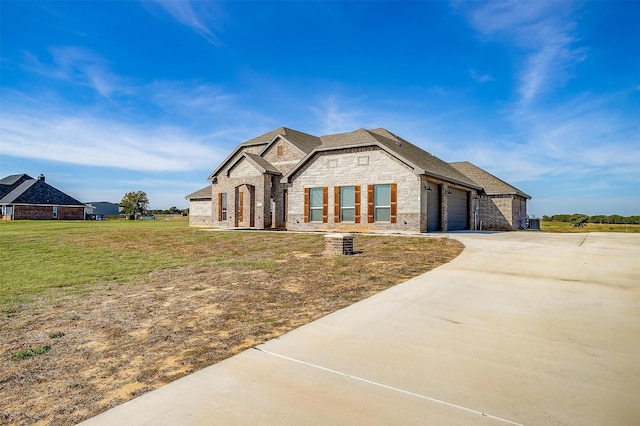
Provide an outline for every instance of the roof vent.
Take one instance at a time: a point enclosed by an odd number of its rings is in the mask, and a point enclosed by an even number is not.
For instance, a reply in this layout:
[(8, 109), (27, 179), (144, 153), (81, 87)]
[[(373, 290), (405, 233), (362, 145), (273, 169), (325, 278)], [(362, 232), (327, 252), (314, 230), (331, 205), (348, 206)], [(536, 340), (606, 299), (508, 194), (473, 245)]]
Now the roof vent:
[(45, 181), (45, 176), (42, 174), (41, 173), (38, 177), (38, 181), (46, 182)]

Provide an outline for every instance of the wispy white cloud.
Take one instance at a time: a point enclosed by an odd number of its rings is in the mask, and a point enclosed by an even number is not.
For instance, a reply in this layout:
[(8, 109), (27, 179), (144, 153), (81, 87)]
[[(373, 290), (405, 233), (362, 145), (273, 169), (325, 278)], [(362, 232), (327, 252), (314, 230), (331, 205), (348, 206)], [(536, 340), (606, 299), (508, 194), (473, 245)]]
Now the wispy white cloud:
[(475, 70), (470, 68), (469, 73), (470, 77), (474, 80), (479, 83), (485, 83), (491, 81), (493, 81), (493, 77), (489, 74), (485, 74), (479, 73)]
[(109, 63), (103, 58), (86, 49), (78, 47), (54, 47), (50, 49), (52, 63), (47, 63), (29, 52), (24, 52), (24, 69), (51, 78), (64, 81), (70, 84), (88, 87), (94, 90), (104, 97), (109, 99), (113, 94), (127, 92), (129, 83), (128, 79), (124, 78), (109, 71)]
[(495, 2), (478, 3), (477, 6), (468, 7), (468, 2), (461, 9), (468, 17), (473, 27), (486, 37), (510, 44), (522, 51), (525, 58), (519, 66), (517, 78), (519, 82), (518, 91), (521, 103), (526, 105), (544, 93), (564, 85), (571, 78), (574, 65), (586, 59), (586, 51), (577, 46), (576, 23), (572, 15), (574, 5), (570, 2), (537, 2), (501, 1)]
[(204, 38), (213, 45), (218, 46), (224, 45), (217, 34), (220, 30), (220, 26), (223, 16), (222, 10), (217, 2), (211, 1), (169, 0), (152, 0), (150, 3), (156, 4), (180, 23), (188, 27)]
[(331, 95), (319, 102), (317, 106), (309, 107), (314, 114), (319, 122), (319, 131), (323, 134), (334, 134), (352, 131), (363, 126), (365, 112), (359, 108), (354, 100), (347, 101), (335, 95)]
[(162, 127), (148, 128), (90, 116), (68, 114), (60, 115), (53, 113), (31, 111), (27, 114), (13, 113), (4, 113), (0, 122), (0, 136), (3, 142), (2, 155), (54, 161), (74, 164), (148, 171), (179, 171), (195, 169), (207, 169), (224, 157), (224, 153), (219, 149), (195, 140), (194, 136), (174, 127)]
[(136, 89), (137, 93), (152, 103), (172, 113), (193, 115), (194, 114), (202, 115), (217, 111), (221, 111), (229, 107), (236, 100), (236, 95), (231, 93), (226, 92), (224, 88), (210, 84), (196, 82), (157, 80)]

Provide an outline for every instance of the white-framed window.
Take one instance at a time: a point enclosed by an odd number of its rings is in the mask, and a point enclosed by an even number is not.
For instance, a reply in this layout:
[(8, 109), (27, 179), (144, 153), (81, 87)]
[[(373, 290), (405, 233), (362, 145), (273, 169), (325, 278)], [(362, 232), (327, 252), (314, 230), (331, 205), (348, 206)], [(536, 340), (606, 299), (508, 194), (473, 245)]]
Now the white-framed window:
[(374, 221), (379, 222), (391, 222), (391, 185), (387, 184), (381, 185), (374, 185)]
[(340, 222), (355, 222), (356, 206), (356, 190), (355, 186), (345, 186), (340, 188)]
[(52, 216), (55, 220), (58, 216), (58, 208), (57, 206), (53, 206), (52, 211)]
[(309, 188), (309, 221), (314, 222), (323, 222), (323, 187), (317, 188)]

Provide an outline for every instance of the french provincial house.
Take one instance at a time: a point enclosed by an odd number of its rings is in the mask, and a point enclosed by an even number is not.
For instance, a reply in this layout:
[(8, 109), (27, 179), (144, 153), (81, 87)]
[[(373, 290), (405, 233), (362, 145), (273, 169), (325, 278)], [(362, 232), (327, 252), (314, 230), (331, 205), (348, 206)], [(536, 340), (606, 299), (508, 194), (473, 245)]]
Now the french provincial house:
[[(347, 133), (317, 136), (282, 127), (240, 144), (209, 176), (210, 185), (187, 196), (190, 203), (190, 225), (236, 228), (275, 229), (352, 232), (400, 232), (413, 233), (476, 229), (483, 223), (483, 229), (519, 229), (520, 223), (502, 206), (492, 210), (489, 204), (513, 193), (519, 197), (518, 213), (526, 216), (526, 194), (505, 183), (511, 192), (500, 194), (485, 191), (480, 179), (464, 167), (449, 164), (385, 129), (360, 129)], [(495, 211), (506, 214), (504, 223), (491, 218)]]
[(41, 175), (36, 179), (26, 174), (9, 175), (0, 180), (0, 211), (3, 220), (19, 220), (23, 219), (40, 220), (84, 220), (86, 205), (45, 182), (45, 176)]

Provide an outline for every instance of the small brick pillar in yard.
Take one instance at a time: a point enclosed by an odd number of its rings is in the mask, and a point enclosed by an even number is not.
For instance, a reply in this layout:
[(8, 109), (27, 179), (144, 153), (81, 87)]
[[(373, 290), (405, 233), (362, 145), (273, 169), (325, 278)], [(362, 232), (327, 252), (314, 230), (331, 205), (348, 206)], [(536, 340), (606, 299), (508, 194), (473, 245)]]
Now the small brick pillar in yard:
[(325, 254), (345, 255), (353, 254), (353, 235), (346, 233), (332, 233), (324, 235), (325, 243)]

